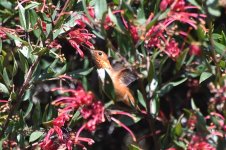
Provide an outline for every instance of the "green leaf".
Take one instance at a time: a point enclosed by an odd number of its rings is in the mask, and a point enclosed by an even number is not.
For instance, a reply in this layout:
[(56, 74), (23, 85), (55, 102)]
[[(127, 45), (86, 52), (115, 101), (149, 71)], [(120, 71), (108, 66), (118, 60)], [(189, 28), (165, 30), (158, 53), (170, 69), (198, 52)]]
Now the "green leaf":
[(2, 50), (2, 41), (0, 37), (0, 54)]
[(183, 51), (180, 55), (176, 61), (176, 70), (179, 71), (184, 64), (186, 57), (188, 53), (189, 49), (187, 49)]
[(9, 92), (7, 88), (4, 84), (0, 83), (0, 93), (10, 94), (9, 93)]
[(188, 79), (186, 78), (184, 78), (180, 80), (175, 82), (170, 82), (162, 87), (158, 92), (160, 96), (162, 96), (168, 92), (174, 87), (179, 85), (183, 83)]
[(160, 103), (158, 94), (156, 94), (154, 98), (150, 101), (150, 111), (151, 115), (153, 115), (155, 117), (158, 115), (160, 106)]
[(226, 68), (226, 62), (224, 60), (220, 60), (219, 62), (219, 66), (224, 69)]
[(208, 7), (208, 11), (212, 16), (219, 17), (221, 14), (220, 10), (217, 8), (212, 7)]
[(107, 4), (106, 0), (95, 0), (94, 8), (95, 12), (95, 17), (96, 15), (97, 19), (102, 19), (103, 14), (107, 11)]
[(69, 126), (73, 128), (77, 120), (78, 121), (80, 119), (79, 115), (80, 117), (80, 112), (78, 109), (74, 114), (71, 120), (70, 121), (69, 125), (71, 125)]
[(146, 103), (142, 94), (139, 89), (138, 91), (137, 89), (138, 100), (141, 105), (146, 109)]
[(173, 143), (175, 143), (175, 145), (183, 149), (186, 149), (187, 147), (185, 143), (181, 141), (174, 140)]
[[(38, 16), (36, 12), (34, 11), (36, 10), (31, 10), (27, 11), (30, 13), (28, 13), (30, 18), (31, 27), (33, 27), (37, 24)], [(34, 29), (33, 32), (35, 31)]]
[(40, 102), (37, 102), (35, 105), (34, 109), (33, 107), (34, 111), (32, 118), (33, 122), (34, 122), (36, 123), (32, 126), (35, 128), (39, 127), (42, 121), (42, 113), (41, 109)]
[(47, 104), (43, 113), (42, 119), (42, 123), (51, 121), (53, 119), (53, 115), (55, 114), (57, 110), (55, 110), (53, 105), (49, 104)]
[(69, 73), (67, 74), (73, 77), (86, 76), (92, 72), (94, 68), (95, 67), (90, 67), (92, 68), (80, 69), (76, 70)]
[(18, 65), (16, 60), (13, 55), (13, 65), (12, 76), (13, 78), (16, 74), (18, 69)]
[(10, 87), (11, 82), (8, 75), (6, 68), (4, 68), (2, 78), (3, 76), (3, 79), (7, 87)]
[(22, 53), (20, 54), (24, 54), (22, 55), (28, 59), (29, 57), (30, 59), (30, 52), (28, 47), (27, 46), (23, 46), (20, 50), (20, 47), (18, 50)]
[(193, 110), (197, 110), (198, 109), (194, 101), (194, 99), (191, 99), (191, 106)]
[(23, 118), (26, 118), (29, 114), (31, 111), (33, 107), (33, 102), (30, 102), (29, 100), (29, 104), (27, 109), (24, 115), (23, 114)]
[(201, 7), (200, 6), (196, 1), (197, 0), (187, 0), (187, 1), (195, 6)]
[(226, 36), (224, 32), (223, 30), (221, 36), (222, 34), (222, 42), (220, 42), (224, 45), (226, 45)]
[(205, 32), (201, 26), (198, 26), (198, 29), (196, 30), (197, 32), (196, 33), (198, 34), (196, 34), (198, 38), (200, 41), (204, 41), (205, 40), (206, 34)]
[(7, 32), (5, 32), (7, 36), (15, 41), (15, 43), (18, 42), (20, 42), (26, 45), (28, 45), (28, 42), (25, 41), (20, 38), (19, 36), (11, 34)]
[(0, 5), (5, 8), (8, 9), (12, 9), (12, 6), (15, 6), (11, 4), (13, 3), (8, 0), (0, 0)]
[(20, 62), (20, 67), (25, 74), (28, 70), (28, 63), (23, 54), (19, 52), (19, 57), (21, 64)]
[(143, 9), (139, 8), (137, 11), (137, 20), (139, 23), (140, 24), (145, 24), (146, 20), (145, 18), (145, 14)]
[(213, 73), (206, 72), (204, 72), (200, 75), (199, 84), (206, 80), (213, 75), (211, 74)]
[(214, 45), (216, 49), (216, 52), (220, 54), (221, 55), (225, 55), (225, 52), (226, 46), (216, 41), (214, 41)]
[(33, 142), (40, 138), (40, 137), (45, 133), (40, 131), (36, 131), (32, 133), (29, 138), (29, 143)]
[(197, 121), (196, 126), (198, 132), (202, 133), (203, 136), (207, 136), (205, 135), (209, 134), (209, 132), (206, 126), (206, 121), (204, 117), (200, 111), (199, 113), (198, 109), (195, 113), (196, 117), (197, 117)]
[(154, 65), (152, 61), (150, 61), (150, 66), (148, 72), (148, 77), (147, 75), (148, 82), (151, 82), (154, 77), (155, 73), (155, 69)]
[(19, 18), (21, 26), (26, 30), (27, 30), (26, 19), (25, 14), (25, 10), (23, 6), (19, 3), (18, 2), (19, 12)]
[(26, 6), (25, 9), (33, 9), (39, 6), (41, 4), (39, 3), (34, 1), (30, 1), (32, 2)]
[(130, 149), (128, 150), (141, 150), (143, 149), (139, 148), (139, 146), (134, 144), (130, 144), (128, 148)]
[(110, 8), (108, 10), (109, 19), (110, 18), (112, 22), (117, 26), (115, 27), (116, 29), (117, 30), (122, 33), (125, 33), (123, 31), (124, 29), (122, 25), (117, 18), (112, 12)]
[(181, 123), (179, 122), (178, 122), (175, 128), (175, 136), (176, 134), (179, 138), (181, 136), (183, 132)]
[(150, 28), (151, 30), (151, 27), (157, 23), (158, 19), (158, 18), (160, 14), (158, 14), (151, 20), (153, 21), (149, 21), (151, 22), (147, 24), (146, 28), (147, 32)]

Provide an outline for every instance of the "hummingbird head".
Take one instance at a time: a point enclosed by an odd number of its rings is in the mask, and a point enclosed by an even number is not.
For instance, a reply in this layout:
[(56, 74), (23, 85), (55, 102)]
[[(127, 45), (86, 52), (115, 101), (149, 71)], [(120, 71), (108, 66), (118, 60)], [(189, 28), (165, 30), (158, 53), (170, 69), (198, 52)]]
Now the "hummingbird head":
[(108, 69), (112, 68), (110, 63), (108, 59), (108, 57), (103, 51), (97, 50), (91, 50), (90, 53), (91, 51), (92, 58), (97, 68), (99, 69), (103, 68), (104, 69)]

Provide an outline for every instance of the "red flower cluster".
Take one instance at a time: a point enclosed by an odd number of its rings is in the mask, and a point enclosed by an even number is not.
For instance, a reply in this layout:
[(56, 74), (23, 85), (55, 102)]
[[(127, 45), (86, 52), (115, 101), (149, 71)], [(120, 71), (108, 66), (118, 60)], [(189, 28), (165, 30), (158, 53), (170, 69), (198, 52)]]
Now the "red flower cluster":
[(14, 35), (18, 33), (16, 32), (22, 32), (22, 30), (18, 28), (17, 29), (13, 29), (0, 26), (0, 38), (4, 40), (5, 39), (7, 39), (7, 34), (5, 33), (7, 33)]
[[(180, 49), (178, 44), (172, 36), (179, 34), (186, 36), (185, 32), (182, 31), (176, 32), (176, 26), (171, 25), (177, 21), (178, 21), (182, 23), (190, 25), (192, 28), (197, 29), (197, 20), (200, 20), (201, 22), (205, 22), (201, 19), (205, 17), (205, 15), (201, 15), (197, 13), (192, 13), (187, 11), (190, 9), (198, 9), (198, 8), (194, 6), (186, 5), (186, 2), (183, 0), (175, 0), (177, 1), (169, 0), (162, 0), (162, 1), (160, 5), (160, 10), (165, 11), (169, 6), (170, 8), (166, 18), (162, 20), (152, 27), (151, 28), (146, 34), (145, 39), (146, 47), (150, 48), (153, 47), (159, 48), (161, 50), (165, 52), (168, 56), (172, 58), (176, 58), (179, 54), (180, 53)], [(192, 53), (199, 54), (197, 47), (192, 47)]]
[[(69, 36), (68, 40), (71, 45), (75, 48), (81, 57), (84, 57), (84, 53), (83, 52), (80, 48), (81, 44), (82, 45), (89, 47), (90, 49), (94, 49), (94, 47), (92, 43), (89, 41), (96, 36), (95, 35), (90, 33), (89, 33), (87, 29), (86, 30), (84, 24), (82, 24), (83, 25), (79, 27), (81, 28), (78, 28), (69, 32), (68, 35)], [(77, 22), (80, 23), (77, 25), (81, 25), (81, 22), (81, 21)]]
[[(56, 88), (52, 90), (54, 91), (59, 90), (65, 93), (69, 93), (71, 95), (69, 96), (61, 97), (55, 100), (52, 104), (56, 106), (62, 106), (63, 108), (58, 110), (59, 114), (59, 116), (52, 121), (53, 126), (48, 132), (48, 133), (44, 139), (40, 144), (40, 145), (43, 150), (47, 150), (56, 149), (60, 147), (68, 147), (66, 148), (70, 150), (72, 149), (72, 145), (78, 145), (84, 147), (84, 145), (80, 142), (86, 142), (89, 144), (93, 144), (94, 142), (93, 140), (89, 138), (79, 137), (79, 135), (83, 129), (86, 129), (90, 131), (94, 131), (95, 130), (97, 125), (105, 121), (104, 116), (104, 107), (100, 101), (94, 101), (95, 98), (92, 92), (86, 92), (82, 86), (82, 85), (78, 83), (78, 85), (76, 89), (68, 89)], [(72, 113), (80, 108), (81, 106), (80, 113), (84, 120), (87, 120), (80, 129), (76, 132), (76, 136), (72, 136), (74, 134), (66, 133), (61, 129), (66, 126), (72, 115), (71, 113)], [(58, 137), (53, 140), (53, 138), (56, 134), (57, 136)]]
[[(117, 15), (115, 14), (119, 14), (121, 18), (126, 29), (130, 32), (134, 42), (135, 44), (139, 39), (140, 38), (138, 34), (138, 27), (132, 24), (128, 25), (127, 21), (124, 19), (123, 15), (124, 11), (122, 10), (116, 10), (111, 12), (113, 13), (111, 14)], [(105, 19), (104, 22), (104, 29), (109, 30), (112, 26), (113, 28), (114, 24), (108, 14), (107, 14)], [(96, 19), (95, 16), (95, 12), (93, 7), (89, 7), (88, 10), (89, 15), (94, 19)], [(90, 23), (89, 19), (85, 16), (84, 15), (82, 19), (86, 21), (84, 22)]]
[(86, 123), (86, 127), (85, 128), (91, 131), (94, 131), (96, 129), (96, 125), (97, 125), (105, 121), (104, 114), (104, 109), (103, 105), (100, 101), (96, 101), (98, 102), (95, 102), (88, 106), (82, 108), (81, 113), (82, 117), (87, 120), (89, 121)]
[(206, 139), (205, 139), (201, 136), (197, 135), (193, 135), (190, 142), (188, 146), (188, 150), (213, 150), (217, 149), (215, 148), (206, 141)]
[[(105, 110), (103, 105), (100, 101), (96, 101), (93, 92), (86, 92), (79, 82), (76, 89), (71, 89), (55, 88), (51, 91), (60, 91), (64, 93), (68, 93), (70, 95), (68, 96), (59, 97), (59, 98), (52, 102), (53, 105), (62, 107), (58, 110), (59, 116), (52, 121), (53, 127), (49, 130), (44, 139), (40, 144), (41, 148), (44, 150), (52, 150), (60, 148), (66, 148), (69, 150), (71, 150), (74, 144), (84, 148), (86, 147), (81, 143), (84, 142), (90, 145), (94, 143), (93, 139), (82, 137), (80, 137), (80, 133), (85, 129), (89, 131), (94, 131), (99, 124), (105, 122), (104, 112)], [(72, 116), (75, 111), (79, 111), (81, 116), (84, 121), (83, 125), (75, 133), (71, 132), (65, 132), (64, 128), (66, 127)], [(110, 116), (110, 119), (117, 124), (127, 130), (132, 137), (135, 142), (136, 138), (133, 132), (125, 125), (114, 117)], [(129, 113), (117, 110), (109, 110), (109, 115), (124, 115), (129, 117), (135, 120), (135, 118)], [(71, 77), (65, 76), (64, 75), (59, 78), (73, 80)]]

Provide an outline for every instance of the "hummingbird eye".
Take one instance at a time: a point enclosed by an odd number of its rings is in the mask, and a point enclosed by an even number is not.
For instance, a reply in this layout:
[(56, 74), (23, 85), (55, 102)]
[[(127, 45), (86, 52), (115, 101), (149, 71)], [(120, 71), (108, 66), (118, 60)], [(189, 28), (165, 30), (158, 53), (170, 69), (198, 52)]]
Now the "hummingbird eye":
[(102, 52), (98, 52), (98, 55), (101, 56), (102, 54)]

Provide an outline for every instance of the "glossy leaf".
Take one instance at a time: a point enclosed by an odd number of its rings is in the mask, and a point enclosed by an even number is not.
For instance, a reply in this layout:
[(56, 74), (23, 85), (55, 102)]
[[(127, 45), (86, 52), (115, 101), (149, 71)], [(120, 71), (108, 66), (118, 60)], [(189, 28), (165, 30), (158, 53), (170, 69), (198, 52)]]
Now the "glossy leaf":
[(200, 83), (201, 83), (206, 80), (212, 76), (212, 73), (207, 72), (203, 72), (200, 77), (199, 82)]
[(104, 13), (107, 12), (107, 4), (106, 0), (95, 0), (94, 11), (95, 9), (95, 15), (97, 19), (101, 19)]
[(32, 133), (29, 138), (29, 143), (33, 142), (39, 139), (44, 133), (45, 132), (36, 131)]
[(137, 91), (138, 99), (140, 104), (145, 108), (146, 108), (146, 103), (144, 98), (142, 94), (138, 89)]
[(26, 30), (27, 30), (27, 26), (25, 14), (25, 10), (23, 6), (22, 7), (21, 3), (18, 3), (19, 8), (19, 12), (20, 22), (21, 26)]
[(10, 94), (9, 93), (8, 88), (4, 85), (5, 84), (0, 83), (0, 93)]

